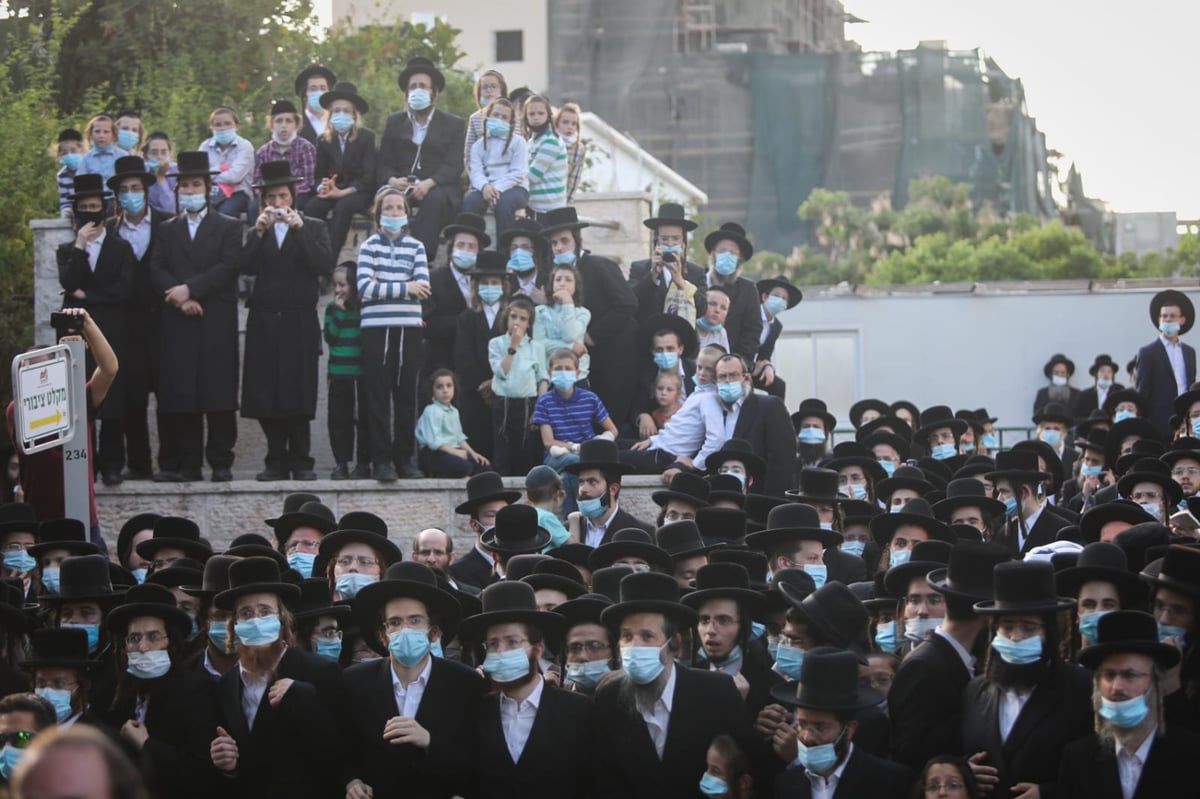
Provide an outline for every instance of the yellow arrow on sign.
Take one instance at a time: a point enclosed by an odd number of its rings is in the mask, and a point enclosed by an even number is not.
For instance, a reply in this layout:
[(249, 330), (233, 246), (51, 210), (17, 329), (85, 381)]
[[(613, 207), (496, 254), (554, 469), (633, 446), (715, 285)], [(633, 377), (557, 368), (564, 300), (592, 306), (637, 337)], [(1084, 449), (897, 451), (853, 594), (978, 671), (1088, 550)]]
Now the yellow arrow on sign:
[(30, 423), (30, 428), (35, 429), (49, 425), (60, 423), (64, 417), (61, 411), (57, 411), (54, 415), (45, 417), (41, 419), (33, 420)]

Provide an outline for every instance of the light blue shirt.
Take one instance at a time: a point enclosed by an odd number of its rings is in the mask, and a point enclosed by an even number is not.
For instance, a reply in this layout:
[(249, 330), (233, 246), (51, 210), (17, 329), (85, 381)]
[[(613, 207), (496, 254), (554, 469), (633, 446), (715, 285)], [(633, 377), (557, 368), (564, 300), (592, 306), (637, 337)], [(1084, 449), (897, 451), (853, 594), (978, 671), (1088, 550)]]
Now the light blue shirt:
[(458, 409), (451, 405), (434, 402), (426, 406), (419, 419), (414, 435), (420, 445), (434, 452), (444, 446), (458, 447), (467, 439), (464, 434)]
[(538, 396), (538, 383), (549, 380), (546, 368), (546, 356), (542, 343), (525, 336), (516, 350), (507, 373), (502, 371), (501, 363), (507, 356), (507, 351), (511, 346), (511, 336), (506, 333), (489, 341), (489, 362), (494, 376), (492, 382), (493, 391), (498, 397), (513, 398), (532, 398)]

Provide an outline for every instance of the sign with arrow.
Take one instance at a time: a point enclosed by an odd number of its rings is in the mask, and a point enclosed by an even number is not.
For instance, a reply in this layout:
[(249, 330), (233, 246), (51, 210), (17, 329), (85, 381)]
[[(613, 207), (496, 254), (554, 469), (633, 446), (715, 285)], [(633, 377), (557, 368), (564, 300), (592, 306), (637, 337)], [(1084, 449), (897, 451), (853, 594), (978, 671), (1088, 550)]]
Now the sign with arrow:
[(20, 355), (14, 361), (16, 397), (14, 401), (18, 442), (27, 455), (57, 445), (73, 437), (75, 424), (71, 379), (72, 367), (72, 353), (66, 345), (56, 345)]

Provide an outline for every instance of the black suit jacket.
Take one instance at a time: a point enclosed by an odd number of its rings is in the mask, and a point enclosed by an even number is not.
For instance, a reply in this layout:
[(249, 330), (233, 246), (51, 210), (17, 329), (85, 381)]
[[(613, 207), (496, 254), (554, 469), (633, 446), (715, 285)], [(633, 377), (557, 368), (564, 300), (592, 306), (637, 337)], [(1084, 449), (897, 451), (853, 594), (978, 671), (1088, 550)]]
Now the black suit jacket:
[(344, 783), (339, 785), (339, 770), (330, 767), (330, 739), (336, 732), (335, 709), (340, 707), (340, 671), (335, 662), (289, 646), (277, 667), (277, 678), (295, 680), (277, 707), (270, 706), (269, 691), (264, 692), (252, 729), (248, 727), (241, 703), (244, 688), (238, 667), (231, 668), (218, 680), (215, 691), (218, 722), (237, 742), (239, 758), (236, 773), (222, 777), (231, 794), (242, 799), (260, 799), (265, 796), (308, 797), (322, 799), (344, 792)]
[(1033, 526), (1028, 532), (1023, 547), (1020, 542), (1019, 533), (1016, 527), (1016, 520), (1009, 521), (997, 539), (997, 543), (1005, 545), (1013, 556), (1024, 555), (1034, 548), (1047, 545), (1055, 541), (1059, 530), (1072, 523), (1058, 513), (1048, 510), (1048, 504), (1039, 515)]
[(784, 402), (776, 397), (752, 393), (744, 399), (732, 437), (743, 439), (749, 442), (753, 451), (767, 462), (767, 471), (762, 486), (755, 485), (755, 492), (782, 498), (792, 485), (794, 466), (796, 434)]
[[(1178, 726), (1172, 726), (1164, 735), (1161, 730), (1151, 746), (1134, 794), (1134, 799), (1157, 799), (1161, 797), (1200, 797), (1200, 789), (1195, 785), (1193, 759), (1200, 750), (1200, 735)], [(1113, 747), (1102, 746), (1097, 734), (1093, 733), (1068, 745), (1064, 752), (1059, 773), (1057, 795), (1059, 799), (1123, 799), (1118, 763)]]
[[(415, 716), (416, 721), (430, 733), (430, 746), (423, 751), (410, 744), (393, 745), (382, 738), (386, 722), (399, 714), (392, 682), (391, 659), (386, 657), (379, 660), (357, 664), (347, 669), (342, 676), (345, 701), (342, 717), (342, 730), (345, 736), (344, 772), (337, 796), (344, 795), (344, 786), (352, 779), (359, 779), (372, 788), (376, 797), (403, 796), (421, 799), (467, 794), (474, 757), (474, 734), (482, 688), (482, 678), (473, 670), (456, 662), (433, 657), (430, 675)], [(327, 759), (321, 764), (326, 768), (333, 766)]]
[[(1035, 415), (1041, 410), (1043, 406), (1050, 402), (1049, 391), (1050, 386), (1044, 386), (1036, 392), (1033, 408), (1033, 414)], [(1069, 390), (1069, 396), (1066, 402), (1064, 403), (1069, 411), (1078, 415), (1076, 410), (1079, 404), (1081, 391), (1072, 386), (1068, 386)]]
[(730, 306), (724, 326), (728, 334), (731, 351), (743, 357), (753, 366), (756, 354), (759, 348), (762, 328), (761, 307), (761, 299), (755, 283), (744, 277), (738, 277), (734, 283), (725, 287), (730, 292)]
[(618, 507), (606, 529), (600, 544), (610, 543), (614, 534), (622, 529), (631, 528), (638, 528), (653, 536), (655, 532), (655, 526), (638, 519), (620, 508), (618, 503)]
[[(912, 774), (903, 766), (871, 755), (856, 745), (849, 758), (833, 793), (834, 799), (856, 799), (869, 797), (873, 799), (905, 799), (911, 794)], [(779, 799), (809, 799), (812, 795), (812, 786), (804, 768), (798, 765), (789, 768), (778, 777), (774, 784), (773, 796)]]
[(473, 799), (552, 799), (588, 796), (593, 782), (592, 765), (595, 757), (592, 738), (592, 703), (588, 697), (545, 685), (529, 736), (518, 761), (513, 763), (500, 720), (500, 693), (491, 693), (483, 698), (476, 729)]
[[(1081, 419), (1085, 418), (1092, 412), (1102, 407), (1099, 400), (1098, 388), (1093, 384), (1091, 387), (1081, 390), (1077, 399), (1077, 405), (1075, 409), (1075, 415)], [(1124, 386), (1115, 382), (1107, 391), (1106, 397), (1117, 391), (1123, 390)]]
[[(654, 278), (650, 258), (631, 262), (628, 282), (637, 299), (637, 318), (639, 323), (663, 312), (668, 286), (662, 284)], [(706, 306), (705, 298), (706, 282), (705, 268), (688, 260), (684, 269), (684, 279), (697, 288), (694, 298), (697, 319), (704, 314)]]
[(760, 344), (755, 357), (755, 361), (770, 361), (773, 357), (775, 347), (783, 328), (781, 321), (777, 318), (770, 320), (768, 333), (766, 339)]
[(920, 771), (931, 757), (938, 754), (961, 754), (962, 694), (972, 676), (950, 642), (935, 634), (925, 643), (915, 649), (901, 665), (888, 696), (888, 709), (892, 724), (891, 757), (916, 772)]
[(464, 166), (463, 155), (466, 127), (463, 119), (440, 109), (435, 109), (430, 119), (423, 144), (419, 146), (412, 141), (413, 128), (408, 111), (395, 112), (388, 117), (376, 160), (376, 187), (381, 186), (394, 177), (406, 177), (415, 173), (421, 180), (432, 178), (439, 185), (457, 191), (460, 186)]
[(617, 265), (609, 259), (585, 253), (578, 260), (577, 265), (584, 284), (584, 306), (592, 313), (587, 332), (592, 342), (589, 346), (591, 361), (589, 380), (593, 391), (599, 395), (609, 413), (618, 420), (627, 418), (634, 398), (635, 385), (628, 377), (635, 372), (637, 361), (635, 320), (637, 301)]
[[(425, 357), (427, 372), (439, 368), (455, 369), (455, 336), (460, 314), (468, 308), (457, 282), (457, 275), (451, 266), (445, 265), (433, 268), (430, 273), (431, 297), (423, 303), (423, 313), (427, 346)], [(486, 353), (486, 341), (483, 347)]]
[(1049, 667), (1049, 673), (1029, 697), (1017, 718), (1006, 742), (1001, 741), (999, 723), (999, 708), (1002, 696), (1000, 687), (983, 676), (973, 678), (963, 693), (963, 724), (962, 753), (986, 752), (985, 764), (998, 768), (999, 783), (991, 794), (996, 797), (1012, 797), (1011, 787), (1020, 781), (1039, 784), (1042, 799), (1054, 799), (1059, 763), (1063, 749), (1068, 743), (1088, 734), (1093, 724), (1091, 673), (1076, 665), (1058, 662)]
[(355, 139), (347, 141), (344, 153), (336, 136), (332, 141), (321, 138), (316, 141), (317, 155), (314, 178), (317, 184), (325, 178), (337, 175), (336, 186), (340, 189), (353, 187), (356, 193), (371, 197), (376, 189), (376, 154), (375, 133), (367, 128), (360, 128)]
[(450, 564), (449, 569), (451, 575), (455, 581), (483, 588), (498, 580), (493, 569), (493, 564), (485, 559), (473, 545), (470, 551)]
[[(1170, 438), (1169, 420), (1173, 412), (1173, 403), (1178, 393), (1176, 381), (1167, 352), (1161, 338), (1155, 340), (1139, 349), (1136, 361), (1137, 379), (1135, 388), (1147, 401), (1149, 407), (1147, 417), (1158, 429), (1164, 438)], [(1185, 385), (1190, 386), (1196, 379), (1196, 352), (1192, 346), (1179, 342), (1182, 348), (1185, 371)]]
[(748, 715), (741, 697), (729, 676), (675, 665), (676, 683), (662, 759), (658, 756), (644, 719), (633, 704), (625, 705), (620, 694), (623, 679), (613, 680), (601, 687), (594, 696), (596, 741), (603, 742), (594, 752), (596, 774), (594, 796), (598, 799), (694, 799), (699, 796), (698, 784), (706, 769), (706, 750), (715, 735), (740, 731), (750, 737)]

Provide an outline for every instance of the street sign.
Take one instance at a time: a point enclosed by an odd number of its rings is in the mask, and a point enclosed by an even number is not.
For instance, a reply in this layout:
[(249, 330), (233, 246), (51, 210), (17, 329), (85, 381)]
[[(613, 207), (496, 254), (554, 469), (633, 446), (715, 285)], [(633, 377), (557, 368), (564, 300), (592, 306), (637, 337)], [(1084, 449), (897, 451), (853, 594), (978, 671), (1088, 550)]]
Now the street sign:
[(77, 422), (76, 415), (82, 409), (76, 407), (72, 387), (73, 355), (68, 345), (55, 345), (19, 355), (13, 360), (14, 410), (17, 442), (26, 455), (60, 445), (73, 438)]

